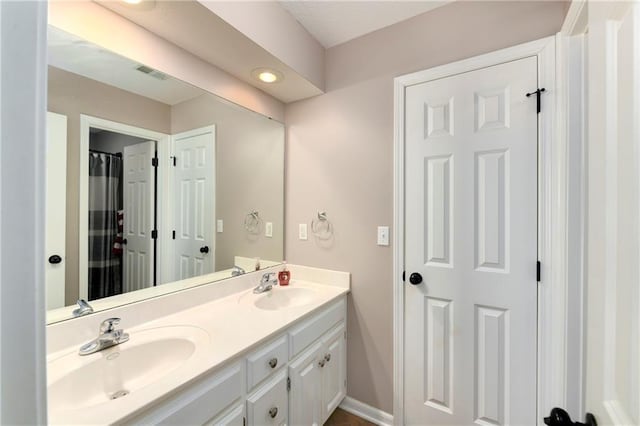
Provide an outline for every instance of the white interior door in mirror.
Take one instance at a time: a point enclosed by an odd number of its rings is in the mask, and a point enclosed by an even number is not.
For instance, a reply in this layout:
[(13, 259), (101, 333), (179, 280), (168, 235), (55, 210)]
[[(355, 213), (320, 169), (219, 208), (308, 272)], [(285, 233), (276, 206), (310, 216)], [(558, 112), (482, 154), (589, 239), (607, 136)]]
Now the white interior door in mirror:
[(179, 280), (214, 272), (215, 268), (215, 236), (214, 232), (215, 216), (215, 126), (210, 126), (178, 134), (173, 136), (174, 155), (176, 159), (174, 178), (175, 234), (175, 264), (174, 268), (175, 278)]
[(155, 140), (124, 147), (124, 181), (123, 185), (124, 191), (123, 201), (124, 213), (124, 237), (126, 241), (124, 248), (123, 264), (124, 272), (124, 291), (128, 292), (152, 286), (154, 285), (154, 242), (151, 235), (155, 225), (155, 172), (152, 162), (155, 157), (156, 147)]
[(46, 226), (45, 242), (47, 263), (45, 269), (46, 299), (47, 309), (53, 309), (65, 306), (65, 272), (66, 252), (65, 248), (66, 238), (66, 183), (67, 163), (66, 159), (67, 153), (67, 117), (57, 113), (47, 112), (47, 143), (46, 166)]
[(412, 86), (406, 89), (406, 253), (407, 275), (418, 273), (423, 276), (405, 284), (405, 420), (407, 424), (469, 425), (536, 425), (537, 253), (537, 120), (535, 99), (524, 95), (537, 89), (537, 58), (530, 57), (519, 60)]

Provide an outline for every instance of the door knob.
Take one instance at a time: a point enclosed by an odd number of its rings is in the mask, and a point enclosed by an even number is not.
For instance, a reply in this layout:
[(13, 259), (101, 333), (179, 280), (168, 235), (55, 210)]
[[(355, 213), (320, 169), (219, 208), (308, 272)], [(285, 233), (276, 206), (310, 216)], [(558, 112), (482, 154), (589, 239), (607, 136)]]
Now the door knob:
[(271, 418), (275, 418), (277, 416), (278, 412), (278, 408), (277, 407), (273, 407), (268, 411), (269, 415)]
[(49, 257), (48, 260), (50, 264), (58, 264), (62, 262), (62, 258), (58, 255), (53, 255)]
[(577, 422), (573, 422), (569, 414), (564, 410), (560, 408), (556, 407), (551, 410), (549, 417), (544, 418), (544, 424), (551, 426), (597, 426), (597, 422), (594, 416), (590, 413), (586, 413), (585, 423)]
[(204, 246), (200, 248), (200, 252), (204, 254), (207, 254), (209, 252), (209, 248), (208, 246)]
[(409, 278), (410, 283), (413, 285), (417, 285), (423, 282), (423, 279), (420, 273), (412, 273)]

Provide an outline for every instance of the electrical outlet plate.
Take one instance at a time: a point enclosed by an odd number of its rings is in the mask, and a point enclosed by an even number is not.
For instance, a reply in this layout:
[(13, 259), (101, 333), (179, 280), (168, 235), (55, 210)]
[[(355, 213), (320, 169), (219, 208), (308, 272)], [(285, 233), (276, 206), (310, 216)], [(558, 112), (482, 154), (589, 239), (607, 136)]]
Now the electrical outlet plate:
[(273, 223), (271, 222), (266, 222), (265, 225), (265, 237), (271, 238), (273, 235)]
[(223, 220), (220, 219), (216, 221), (216, 229), (218, 233), (222, 233), (223, 231)]
[(308, 239), (307, 228), (307, 224), (299, 224), (299, 239), (302, 240), (306, 240)]

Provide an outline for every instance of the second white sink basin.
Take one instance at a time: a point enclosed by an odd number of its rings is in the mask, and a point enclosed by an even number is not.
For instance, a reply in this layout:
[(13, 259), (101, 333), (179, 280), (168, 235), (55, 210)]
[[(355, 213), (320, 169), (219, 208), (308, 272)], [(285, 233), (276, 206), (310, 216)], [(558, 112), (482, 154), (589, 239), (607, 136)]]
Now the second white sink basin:
[(170, 326), (131, 332), (129, 341), (124, 343), (87, 356), (80, 356), (74, 352), (48, 362), (48, 390), (49, 406), (57, 411), (62, 411), (84, 409), (108, 403), (137, 391), (171, 374), (184, 364), (197, 353), (198, 348), (209, 343), (209, 334), (200, 328), (188, 326)]
[(313, 302), (316, 292), (315, 290), (308, 288), (282, 287), (275, 287), (274, 289), (259, 295), (257, 299), (254, 301), (254, 305), (260, 309), (267, 310), (276, 310), (305, 305)]

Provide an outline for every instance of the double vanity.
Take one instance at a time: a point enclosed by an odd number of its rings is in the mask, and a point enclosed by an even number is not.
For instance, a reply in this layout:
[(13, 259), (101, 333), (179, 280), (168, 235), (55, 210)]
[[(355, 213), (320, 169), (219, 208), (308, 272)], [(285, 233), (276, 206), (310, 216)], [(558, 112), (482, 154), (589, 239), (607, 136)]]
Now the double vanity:
[(50, 424), (128, 424), (301, 425), (322, 424), (340, 403), (346, 394), (346, 295), (349, 291), (349, 273), (291, 265), (292, 278), (290, 286), (254, 289), (277, 268), (270, 268), (214, 283), (116, 308), (48, 326), (47, 338), (48, 410)]

